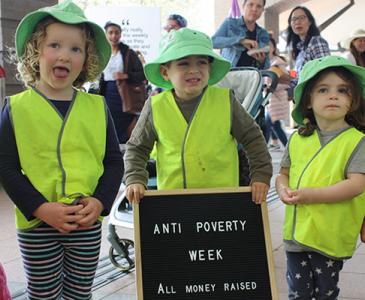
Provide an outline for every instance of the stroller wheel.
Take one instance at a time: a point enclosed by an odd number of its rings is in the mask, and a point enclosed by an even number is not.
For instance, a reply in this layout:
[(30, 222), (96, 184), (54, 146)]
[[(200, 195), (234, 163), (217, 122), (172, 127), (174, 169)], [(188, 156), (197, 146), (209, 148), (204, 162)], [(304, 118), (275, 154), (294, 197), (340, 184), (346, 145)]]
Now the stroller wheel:
[(119, 254), (114, 248), (115, 247), (111, 246), (109, 252), (109, 257), (113, 265), (123, 271), (128, 271), (134, 267), (134, 261), (129, 257), (130, 249), (131, 251), (134, 247), (134, 243), (132, 240), (126, 239), (119, 239), (118, 241), (120, 246), (124, 252), (123, 255)]

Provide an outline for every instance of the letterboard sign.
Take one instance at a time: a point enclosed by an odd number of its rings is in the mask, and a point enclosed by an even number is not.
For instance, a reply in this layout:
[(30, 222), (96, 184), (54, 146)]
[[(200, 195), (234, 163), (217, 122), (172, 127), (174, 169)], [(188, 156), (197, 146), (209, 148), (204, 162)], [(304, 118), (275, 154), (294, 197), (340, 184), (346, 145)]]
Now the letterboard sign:
[(152, 191), (148, 191), (145, 196), (139, 204), (134, 205), (134, 217), (137, 283), (137, 292), (138, 300), (181, 300), (185, 299), (236, 300), (268, 300), (277, 298), (266, 204), (257, 205), (252, 202), (249, 188), (237, 188), (239, 189)]

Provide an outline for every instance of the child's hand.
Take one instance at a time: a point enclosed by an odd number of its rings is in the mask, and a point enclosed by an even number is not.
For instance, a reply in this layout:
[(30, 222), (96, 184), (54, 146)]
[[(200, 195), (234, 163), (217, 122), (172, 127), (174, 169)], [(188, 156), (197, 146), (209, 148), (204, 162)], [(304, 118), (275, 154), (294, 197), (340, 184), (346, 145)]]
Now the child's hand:
[(281, 186), (278, 190), (277, 188), (277, 193), (279, 196), (282, 202), (289, 205), (292, 204), (291, 201), (291, 196), (293, 191), (288, 187), (285, 186)]
[(312, 189), (308, 188), (304, 188), (296, 190), (292, 190), (288, 188), (286, 190), (286, 194), (282, 199), (282, 201), (286, 204), (290, 205), (299, 204), (307, 204), (314, 203), (314, 201), (312, 195)]
[(76, 205), (72, 206), (57, 202), (48, 202), (43, 204), (36, 209), (33, 214), (37, 218), (38, 218), (57, 230), (62, 233), (68, 233), (79, 228), (78, 221), (81, 220), (82, 216), (76, 214), (83, 208), (83, 205)]
[(145, 186), (143, 184), (137, 183), (133, 183), (135, 184), (131, 184), (126, 187), (126, 196), (129, 202), (132, 203), (134, 202), (139, 203), (142, 198), (143, 198), (145, 190)]
[(83, 209), (80, 210), (76, 213), (82, 216), (82, 218), (76, 223), (79, 224), (81, 228), (82, 227), (88, 227), (92, 226), (96, 222), (104, 208), (102, 203), (97, 198), (91, 197), (80, 198), (80, 202), (83, 206)]
[(311, 195), (311, 189), (307, 188), (304, 188), (293, 191), (292, 190), (291, 201), (294, 204), (306, 204), (313, 203)]
[(257, 204), (261, 204), (261, 203), (266, 201), (266, 197), (269, 189), (269, 185), (259, 182), (253, 182), (251, 186), (252, 192), (252, 200)]

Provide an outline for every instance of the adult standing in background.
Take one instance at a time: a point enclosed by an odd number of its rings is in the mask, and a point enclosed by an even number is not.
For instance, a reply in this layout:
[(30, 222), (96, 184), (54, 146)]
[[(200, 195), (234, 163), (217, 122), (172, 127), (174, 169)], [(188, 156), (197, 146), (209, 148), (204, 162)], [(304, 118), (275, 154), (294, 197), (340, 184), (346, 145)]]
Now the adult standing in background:
[(288, 19), (288, 26), (286, 30), (287, 36), (287, 47), (290, 58), (294, 63), (294, 67), (297, 77), (292, 80), (290, 84), (292, 91), (298, 82), (298, 77), (305, 63), (311, 60), (329, 55), (330, 55), (330, 49), (327, 41), (321, 37), (320, 32), (316, 24), (314, 17), (307, 7), (297, 6), (291, 12)]
[[(104, 27), (108, 39), (112, 47), (112, 55), (107, 66), (102, 74), (100, 82), (100, 94), (104, 96), (112, 116), (120, 144), (124, 144), (129, 138), (131, 131), (134, 127), (137, 117), (133, 114), (123, 112), (122, 107), (122, 98), (118, 91), (117, 84), (117, 80), (127, 80), (134, 83), (140, 83), (146, 80), (141, 62), (136, 53), (125, 44), (120, 42), (122, 31), (120, 25), (108, 21)], [(128, 68), (125, 70), (125, 63), (128, 54)]]
[(213, 47), (217, 49), (222, 49), (221, 54), (223, 57), (231, 62), (232, 67), (249, 66), (261, 69), (267, 69), (270, 65), (268, 52), (260, 52), (249, 56), (247, 50), (262, 48), (269, 45), (269, 33), (263, 28), (259, 26), (256, 22), (262, 15), (266, 1), (264, 0), (244, 0), (242, 7), (243, 16), (240, 18), (234, 18), (230, 17), (225, 19), (212, 38)]
[(365, 30), (361, 29), (356, 29), (358, 30), (353, 31), (349, 37), (343, 41), (342, 46), (347, 50), (343, 55), (343, 57), (349, 60), (352, 64), (357, 65), (363, 67), (365, 67)]
[(182, 16), (178, 14), (170, 14), (168, 18), (167, 17), (167, 22), (164, 28), (167, 32), (170, 32), (171, 29), (177, 30), (181, 28), (187, 27), (187, 20)]

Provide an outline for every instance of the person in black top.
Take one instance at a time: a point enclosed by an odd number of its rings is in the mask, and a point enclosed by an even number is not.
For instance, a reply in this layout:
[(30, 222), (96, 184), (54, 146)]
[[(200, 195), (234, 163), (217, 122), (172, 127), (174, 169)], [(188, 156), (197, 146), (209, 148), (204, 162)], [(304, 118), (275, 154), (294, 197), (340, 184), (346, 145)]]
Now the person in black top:
[[(135, 124), (136, 120), (136, 115), (123, 112), (122, 107), (122, 102), (123, 100), (117, 89), (117, 80), (127, 80), (133, 83), (140, 83), (146, 80), (144, 75), (142, 63), (135, 52), (127, 45), (120, 41), (122, 33), (121, 25), (111, 22), (107, 22), (104, 28), (108, 39), (112, 47), (112, 55), (107, 66), (104, 70), (101, 77), (99, 94), (105, 97), (108, 106), (113, 118), (118, 138), (120, 144), (126, 143)], [(125, 63), (128, 55), (128, 68), (125, 70)]]

